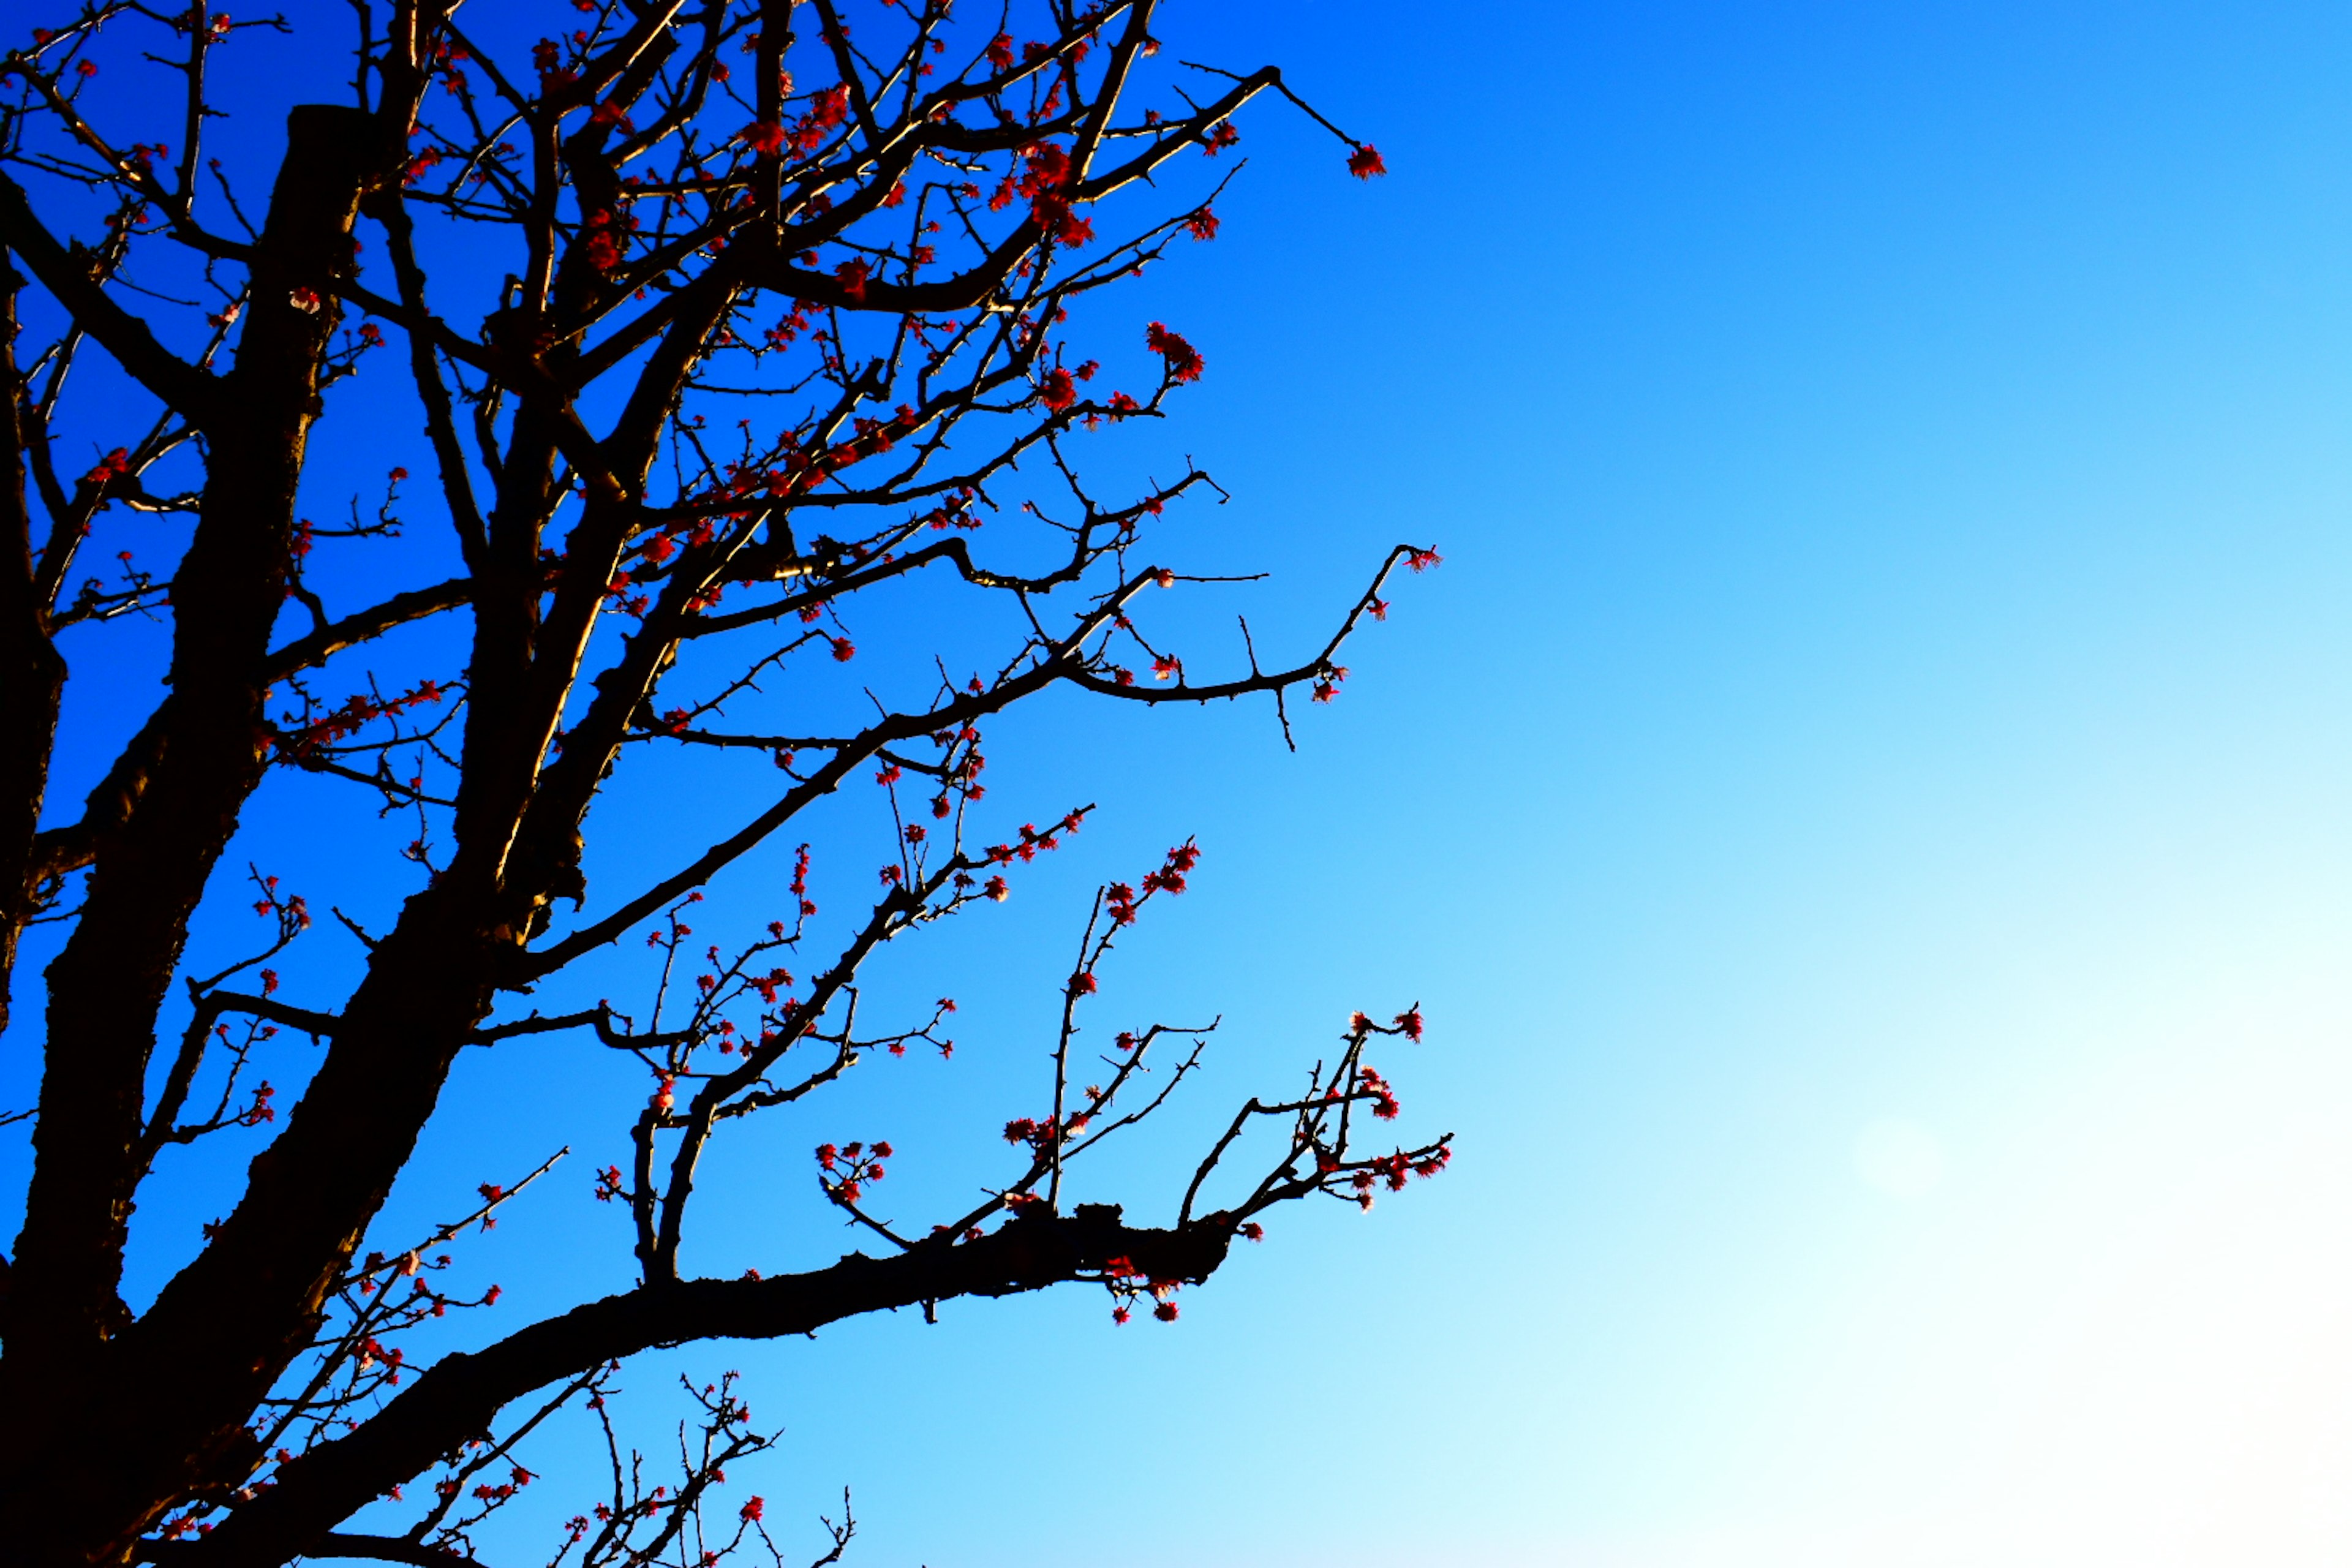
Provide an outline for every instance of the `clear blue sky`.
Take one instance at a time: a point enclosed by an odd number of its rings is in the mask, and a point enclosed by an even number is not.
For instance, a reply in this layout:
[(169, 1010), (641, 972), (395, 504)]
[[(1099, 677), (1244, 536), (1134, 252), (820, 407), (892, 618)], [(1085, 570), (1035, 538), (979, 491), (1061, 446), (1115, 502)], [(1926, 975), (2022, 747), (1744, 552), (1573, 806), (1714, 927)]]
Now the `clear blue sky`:
[[(1350, 655), (1354, 679), (1285, 753), (1269, 713), (1053, 710), (992, 736), (995, 797), (1104, 807), (1010, 907), (885, 964), (908, 996), (959, 995), (965, 1051), (855, 1094), (776, 1140), (891, 1136), (908, 1213), (985, 1174), (986, 1125), (1039, 1041), (1088, 889), (1194, 833), (1206, 851), (1194, 890), (1126, 945), (1105, 987), (1139, 1016), (1226, 1017), (1217, 1065), (1184, 1121), (1099, 1194), (1148, 1203), (1220, 1105), (1292, 1075), (1356, 1008), (1425, 1007), (1429, 1040), (1385, 1053), (1411, 1128), (1459, 1133), (1454, 1170), (1376, 1208), (1286, 1215), (1166, 1326), (1116, 1328), (1083, 1290), (677, 1358), (747, 1371), (759, 1415), (791, 1429), (757, 1484), (787, 1525), (855, 1488), (869, 1568), (1168, 1564), (2299, 1564), (2339, 1562), (2352, 1533), (2352, 14), (2324, 5), (1393, 5), (1174, 7), (1161, 31), (1185, 58), (1273, 62), (1393, 171), (1360, 185), (1326, 137), (1273, 105), (1243, 122), (1251, 171), (1219, 205), (1224, 233), (1105, 314), (1166, 318), (1210, 363), (1164, 448), (1198, 455), (1235, 498), (1172, 521), (1167, 554), (1190, 570), (1276, 572), (1244, 604), (1262, 639), (1304, 638), (1400, 539), (1445, 553)], [(429, 1215), (571, 1140), (576, 1155), (469, 1256), (526, 1312), (623, 1280), (622, 1237), (585, 1186), (621, 1141), (586, 1113), (576, 1065), (551, 1044), (482, 1059), (397, 1207)], [(741, 1258), (827, 1260), (850, 1241), (778, 1215), (771, 1176), (746, 1153), (726, 1200)], [(385, 437), (326, 431), (340, 460), (375, 469)]]

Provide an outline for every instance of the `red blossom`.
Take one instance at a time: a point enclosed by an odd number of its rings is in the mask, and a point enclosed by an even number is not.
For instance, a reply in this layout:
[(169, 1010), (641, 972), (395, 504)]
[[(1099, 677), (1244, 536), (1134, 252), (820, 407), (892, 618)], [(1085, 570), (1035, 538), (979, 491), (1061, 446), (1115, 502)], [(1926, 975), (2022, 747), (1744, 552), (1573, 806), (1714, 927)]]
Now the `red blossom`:
[(1167, 330), (1161, 322), (1154, 321), (1148, 326), (1147, 346), (1165, 359), (1167, 378), (1175, 383), (1189, 383), (1200, 379), (1204, 366), (1202, 357), (1185, 339)]
[(112, 479), (127, 475), (130, 468), (128, 449), (118, 447), (108, 453), (82, 479), (81, 483), (96, 486), (103, 486)]

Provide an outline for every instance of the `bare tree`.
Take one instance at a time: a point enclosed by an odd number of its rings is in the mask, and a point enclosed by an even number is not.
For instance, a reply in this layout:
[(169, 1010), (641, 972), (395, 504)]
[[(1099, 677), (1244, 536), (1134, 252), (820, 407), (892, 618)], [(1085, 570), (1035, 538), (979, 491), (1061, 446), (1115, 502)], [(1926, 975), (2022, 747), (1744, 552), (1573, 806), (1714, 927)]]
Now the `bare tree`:
[[(1203, 362), (1176, 330), (1148, 327), (1149, 381), (1124, 391), (1063, 335), (1089, 295), (1216, 231), (1216, 186), (1108, 231), (1109, 199), (1214, 161), (1237, 140), (1231, 116), (1269, 92), (1339, 135), (1267, 68), (1243, 75), (1159, 58), (1154, 0), (1040, 0), (1025, 14), (913, 0), (576, 0), (534, 46), (511, 6), (461, 17), (453, 0), (352, 0), (356, 32), (304, 58), (349, 100), (294, 107), (272, 180), (210, 155), (223, 55), (286, 21), (99, 0), (0, 62), (0, 349), (8, 396), (0, 594), (0, 1001), (27, 923), (56, 921), (23, 1230), (0, 1272), (0, 1507), (12, 1563), (257, 1565), (334, 1554), (431, 1565), (472, 1562), (472, 1532), (533, 1479), (519, 1445), (567, 1405), (602, 1420), (615, 1368), (655, 1344), (801, 1333), (855, 1314), (1087, 1281), (1165, 1319), (1269, 1206), (1318, 1194), (1358, 1203), (1444, 1166), (1449, 1143), (1369, 1147), (1397, 1101), (1365, 1050), (1422, 1022), (1361, 1016), (1293, 1093), (1244, 1103), (1156, 1226), (1066, 1197), (1072, 1163), (1161, 1106), (1199, 1062), (1206, 1029), (1150, 1026), (1082, 1064), (1076, 1022), (1113, 943), (1152, 900), (1184, 890), (1193, 847), (1097, 895), (1035, 1114), (1004, 1129), (1014, 1155), (964, 1211), (905, 1232), (869, 1212), (888, 1145), (820, 1146), (814, 1174), (871, 1249), (810, 1271), (693, 1279), (679, 1265), (698, 1160), (723, 1127), (803, 1101), (874, 1054), (942, 1044), (944, 1012), (860, 1032), (855, 977), (881, 944), (983, 899), (1082, 825), (1084, 806), (1012, 831), (985, 826), (982, 724), (1055, 687), (1148, 705), (1246, 698), (1332, 697), (1342, 643), (1424, 549), (1400, 545), (1303, 658), (1200, 681), (1141, 623), (1145, 596), (1189, 580), (1144, 552), (1148, 521), (1212, 479), (1197, 468), (1117, 500), (1090, 489), (1074, 450), (1097, 427), (1159, 417)], [(512, 1192), (422, 1237), (371, 1235), (463, 1047), (561, 1030), (644, 1064), (646, 1098), (619, 1107), (634, 1157), (594, 1184), (627, 1219), (638, 1283), (415, 1369), (397, 1336), (480, 1299), (446, 1289), (447, 1246)], [(352, 789), (414, 830), (414, 891), (379, 932), (344, 917), (365, 969), (341, 1003), (296, 1005), (276, 971), (312, 918), (292, 889), (219, 865), (263, 787)], [(578, 1563), (703, 1563), (768, 1542), (761, 1501), (717, 1502), (723, 1468), (763, 1446), (730, 1382), (698, 1386), (670, 1482), (610, 1436), (611, 1469), (557, 1553)], [(683, 915), (701, 889), (864, 773), (880, 784), (895, 839), (872, 906), (821, 941), (804, 847), (775, 921), (730, 949), (694, 943)], [(772, 801), (665, 876), (592, 900), (581, 865), (600, 789), (650, 754), (767, 768)], [(373, 356), (404, 357), (447, 533), (403, 531), (396, 468), (381, 504), (330, 529), (303, 519), (306, 447), (327, 395)], [(65, 699), (119, 710), (135, 693), (67, 679), (73, 642), (142, 618), (168, 629), (168, 685), (77, 815), (42, 813)], [(262, 1137), (234, 1207), (140, 1313), (121, 1297), (130, 1215), (161, 1153), (190, 1142), (237, 1161)], [(661, 973), (649, 1005), (545, 1015), (516, 999), (648, 925)], [(937, 651), (922, 688), (845, 703), (824, 679), (856, 655), (859, 637)], [(211, 975), (183, 962), (194, 921), (242, 900), (265, 922), (257, 952)], [(305, 576), (315, 550), (367, 553), (375, 603), (331, 606)], [(976, 658), (903, 593), (929, 581), (970, 601), (961, 642), (1010, 626)], [(284, 1038), (324, 1046), (283, 1119), (263, 1072)], [(349, 1533), (352, 1514), (412, 1488), (411, 1522), (397, 1533)], [(1378, 153), (1340, 134), (1349, 173), (1381, 174)], [(138, 551), (92, 543), (136, 519)]]

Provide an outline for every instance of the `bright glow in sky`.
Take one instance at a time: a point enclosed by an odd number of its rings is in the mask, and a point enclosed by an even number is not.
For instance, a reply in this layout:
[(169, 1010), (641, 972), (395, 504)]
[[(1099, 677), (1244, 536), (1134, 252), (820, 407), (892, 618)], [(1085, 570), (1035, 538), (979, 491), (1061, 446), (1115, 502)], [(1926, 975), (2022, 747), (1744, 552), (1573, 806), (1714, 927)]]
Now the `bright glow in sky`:
[[(1163, 29), (1185, 58), (1283, 63), (1292, 82), (1386, 154), (1391, 178), (1360, 186), (1320, 134), (1270, 107), (1243, 124), (1251, 171), (1220, 207), (1224, 237), (1106, 312), (1107, 335), (1164, 316), (1209, 359), (1164, 450), (1198, 453), (1236, 499), (1171, 520), (1187, 569), (1277, 573), (1247, 607), (1260, 641), (1305, 637), (1398, 539), (1445, 552), (1349, 658), (1355, 678), (1286, 755), (1268, 713), (1050, 715), (990, 736), (999, 798), (1103, 801), (1097, 821), (1007, 910), (889, 961), (913, 994), (962, 997), (972, 1077), (923, 1084), (986, 1100), (1029, 1051), (1088, 889), (1194, 832), (1207, 851), (1192, 894), (1127, 946), (1106, 986), (1143, 1015), (1224, 1014), (1219, 1064), (1160, 1154), (1322, 1047), (1350, 1009), (1426, 1008), (1429, 1042), (1387, 1054), (1412, 1128), (1458, 1131), (1455, 1168), (1375, 1210), (1286, 1216), (1166, 1327), (1113, 1328), (1095, 1294), (980, 1305), (677, 1360), (747, 1370), (761, 1413), (791, 1427), (763, 1489), (773, 1522), (857, 1492), (864, 1564), (1468, 1563), (1618, 1568), (2336, 1564), (2352, 1547), (2352, 13), (2326, 5), (1483, 4), (1172, 6)], [(418, 1213), (566, 1140), (600, 1165), (617, 1131), (574, 1121), (562, 1052), (536, 1045), (481, 1063), (403, 1201)], [(619, 1283), (620, 1245), (580, 1175), (519, 1206), (481, 1255), (525, 1311)], [(900, 1112), (879, 1092), (842, 1115), (898, 1141), (906, 1196), (970, 1190), (965, 1102)], [(777, 1221), (754, 1182), (733, 1211), (743, 1244), (823, 1263), (851, 1243)], [(1117, 1195), (1156, 1194), (1169, 1166), (1140, 1161)]]

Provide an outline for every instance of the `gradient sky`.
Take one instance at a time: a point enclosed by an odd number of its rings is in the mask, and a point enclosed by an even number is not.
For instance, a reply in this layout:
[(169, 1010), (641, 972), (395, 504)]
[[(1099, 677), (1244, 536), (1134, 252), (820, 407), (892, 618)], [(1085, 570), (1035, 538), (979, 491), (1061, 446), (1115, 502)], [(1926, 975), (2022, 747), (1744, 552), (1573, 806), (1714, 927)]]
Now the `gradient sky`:
[[(1194, 889), (1126, 943), (1104, 987), (1140, 1016), (1224, 1016), (1216, 1065), (1186, 1116), (1100, 1190), (1152, 1212), (1170, 1169), (1239, 1095), (1287, 1081), (1356, 1008), (1425, 1007), (1428, 1041), (1383, 1053), (1412, 1130), (1457, 1131), (1454, 1169), (1377, 1207), (1286, 1214), (1168, 1326), (1115, 1327), (1088, 1290), (845, 1326), (813, 1342), (683, 1352), (677, 1367), (744, 1369), (761, 1420), (790, 1428), (756, 1483), (787, 1525), (855, 1488), (868, 1568), (1235, 1563), (1622, 1565), (2332, 1564), (2352, 1545), (2352, 12), (2322, 5), (1342, 5), (1172, 6), (1160, 30), (1184, 58), (1272, 62), (1393, 171), (1360, 185), (1327, 137), (1275, 105), (1243, 121), (1251, 171), (1219, 205), (1224, 229), (1108, 313), (1168, 319), (1208, 356), (1164, 450), (1197, 454), (1235, 499), (1171, 518), (1168, 553), (1190, 570), (1275, 572), (1239, 604), (1265, 644), (1304, 641), (1400, 539), (1446, 556), (1349, 656), (1355, 677), (1286, 754), (1267, 711), (1143, 716), (1065, 705), (992, 732), (995, 798), (1103, 808), (1005, 910), (887, 957), (886, 980), (965, 1004), (958, 1064), (919, 1064), (924, 1104), (868, 1090), (776, 1137), (892, 1136), (909, 1212), (982, 1178), (1001, 1089), (1036, 1046), (1090, 889), (1194, 833), (1206, 851)], [(570, 1141), (575, 1156), (467, 1256), (529, 1312), (624, 1282), (623, 1242), (585, 1175), (620, 1150), (569, 1049), (546, 1043), (473, 1064), (395, 1211), (429, 1215)], [(831, 1232), (781, 1225), (748, 1153), (726, 1203), (744, 1256), (829, 1260)], [(328, 429), (321, 449), (374, 473), (392, 436)], [(293, 854), (309, 820), (255, 824), (256, 852)], [(194, 1173), (155, 1226), (217, 1213)], [(632, 1375), (654, 1423), (667, 1361)]]

